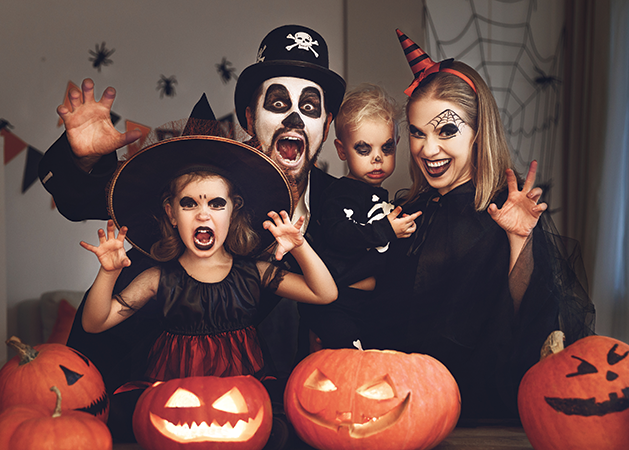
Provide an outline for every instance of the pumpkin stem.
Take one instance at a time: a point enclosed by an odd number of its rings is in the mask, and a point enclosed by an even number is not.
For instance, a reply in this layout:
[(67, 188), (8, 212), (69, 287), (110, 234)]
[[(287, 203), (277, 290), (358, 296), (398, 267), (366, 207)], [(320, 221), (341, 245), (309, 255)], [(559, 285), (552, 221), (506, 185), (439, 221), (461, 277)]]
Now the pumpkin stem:
[(19, 354), (20, 358), (19, 366), (23, 365), (32, 361), (38, 356), (39, 352), (32, 347), (26, 344), (22, 343), (20, 339), (14, 336), (13, 336), (7, 340), (6, 344), (11, 347)]
[(55, 386), (53, 386), (49, 389), (52, 391), (56, 394), (57, 399), (56, 401), (56, 405), (54, 411), (52, 415), (53, 418), (60, 417), (61, 415), (61, 393), (59, 389)]
[(355, 340), (357, 341), (353, 341), (353, 344), (358, 350), (363, 351), (365, 350), (362, 347), (362, 345), (360, 341), (361, 340)]
[(540, 360), (542, 360), (548, 356), (552, 354), (558, 353), (564, 349), (565, 334), (560, 330), (556, 330), (551, 333), (547, 338), (542, 347), (540, 354)]

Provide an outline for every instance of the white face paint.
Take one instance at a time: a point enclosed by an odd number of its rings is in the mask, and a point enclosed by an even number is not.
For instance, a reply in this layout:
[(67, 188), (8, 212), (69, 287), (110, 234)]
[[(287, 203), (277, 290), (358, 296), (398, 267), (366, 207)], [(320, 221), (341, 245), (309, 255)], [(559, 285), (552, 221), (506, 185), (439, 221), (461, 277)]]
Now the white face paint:
[(287, 177), (298, 185), (305, 180), (314, 164), (323, 144), (327, 121), (327, 113), (325, 109), (323, 90), (315, 83), (305, 79), (290, 77), (276, 77), (265, 81), (262, 85), (261, 95), (256, 106), (254, 125), (254, 130), (264, 153), (276, 162), (283, 170)]

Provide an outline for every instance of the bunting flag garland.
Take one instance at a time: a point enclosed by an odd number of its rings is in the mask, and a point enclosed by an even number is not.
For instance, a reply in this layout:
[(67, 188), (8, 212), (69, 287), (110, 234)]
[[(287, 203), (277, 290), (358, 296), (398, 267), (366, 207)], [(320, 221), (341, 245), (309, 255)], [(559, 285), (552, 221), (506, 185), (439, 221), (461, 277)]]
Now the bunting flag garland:
[[(5, 125), (0, 131), (0, 135), (4, 137), (4, 164), (7, 164), (27, 147), (27, 144), (18, 137), (14, 135), (11, 131), (9, 131)], [(3, 124), (5, 121), (8, 126), (11, 125), (2, 118)]]
[(132, 121), (126, 120), (125, 122), (126, 128), (126, 132), (138, 129), (141, 133), (141, 137), (133, 143), (127, 145), (127, 152), (125, 156), (127, 159), (132, 156), (141, 149), (146, 138), (150, 132), (151, 128), (147, 126)]
[(29, 145), (28, 148), (26, 163), (24, 168), (24, 172), (22, 186), (22, 193), (26, 192), (34, 182), (38, 180), (38, 167), (39, 163), (43, 156), (43, 153), (33, 147)]

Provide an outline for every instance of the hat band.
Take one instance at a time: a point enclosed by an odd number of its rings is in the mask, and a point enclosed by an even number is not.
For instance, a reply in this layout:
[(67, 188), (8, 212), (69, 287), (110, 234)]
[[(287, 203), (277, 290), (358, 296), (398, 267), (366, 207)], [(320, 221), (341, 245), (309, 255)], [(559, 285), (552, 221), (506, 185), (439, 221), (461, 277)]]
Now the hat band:
[[(458, 77), (467, 83), (472, 89), (476, 93), (477, 93), (476, 89), (471, 79), (459, 71), (450, 68), (446, 68), (440, 69), (439, 67), (441, 63), (436, 63), (436, 64), (425, 70), (418, 76), (404, 92), (408, 96), (410, 97), (414, 91), (427, 76), (439, 72), (445, 72), (450, 73)], [(429, 70), (435, 67), (438, 69), (436, 70)]]

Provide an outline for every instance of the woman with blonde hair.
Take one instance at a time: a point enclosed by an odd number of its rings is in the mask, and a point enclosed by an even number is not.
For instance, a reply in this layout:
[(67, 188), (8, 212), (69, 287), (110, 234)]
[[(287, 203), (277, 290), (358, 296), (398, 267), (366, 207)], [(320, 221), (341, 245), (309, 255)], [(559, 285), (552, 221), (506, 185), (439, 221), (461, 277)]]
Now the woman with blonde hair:
[(490, 90), (477, 72), (463, 63), (451, 60), (435, 62), (398, 29), (398, 36), (416, 78), (406, 92), (409, 96), (406, 111), (409, 125), (412, 187), (398, 194), (397, 202), (408, 212), (423, 211), (416, 221), (417, 230), (409, 239), (394, 241), (386, 273), (378, 278), (377, 291), (379, 310), (373, 314), (372, 339), (364, 346), (428, 354), (442, 361), (456, 378), (462, 394), (462, 420), (517, 419), (516, 395), (521, 376), (539, 359), (539, 351), (546, 337), (554, 330), (563, 329), (568, 344), (592, 332), (594, 308), (578, 276), (580, 259), (575, 247), (570, 251), (554, 228), (544, 203), (540, 203), (542, 190), (534, 187), (537, 164), (533, 161), (524, 182), (515, 173), (498, 108)]

